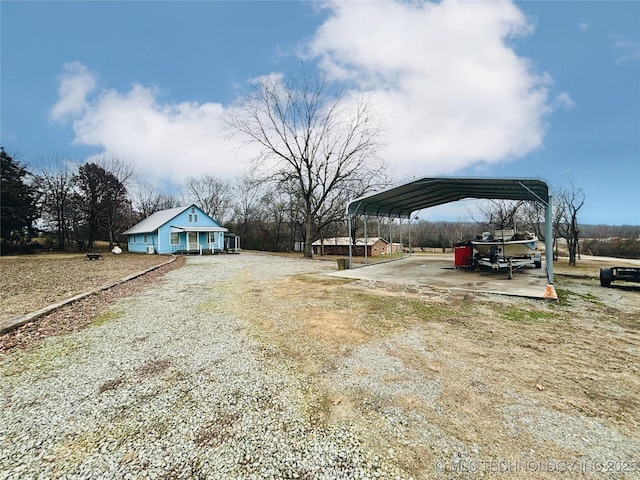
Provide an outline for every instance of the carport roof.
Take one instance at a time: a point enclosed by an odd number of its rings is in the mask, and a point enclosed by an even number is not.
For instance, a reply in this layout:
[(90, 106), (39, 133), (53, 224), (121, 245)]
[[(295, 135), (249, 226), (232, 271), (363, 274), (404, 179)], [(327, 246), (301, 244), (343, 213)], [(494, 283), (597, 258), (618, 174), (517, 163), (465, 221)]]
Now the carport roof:
[(424, 178), (400, 185), (374, 194), (361, 197), (351, 201), (346, 209), (348, 214), (368, 215), (407, 218), (411, 216), (412, 212), (426, 208), (470, 198), (481, 199), (525, 200), (541, 202), (546, 205), (548, 201), (548, 186), (544, 181), (537, 179), (477, 178), (461, 178), (442, 177), (438, 178)]

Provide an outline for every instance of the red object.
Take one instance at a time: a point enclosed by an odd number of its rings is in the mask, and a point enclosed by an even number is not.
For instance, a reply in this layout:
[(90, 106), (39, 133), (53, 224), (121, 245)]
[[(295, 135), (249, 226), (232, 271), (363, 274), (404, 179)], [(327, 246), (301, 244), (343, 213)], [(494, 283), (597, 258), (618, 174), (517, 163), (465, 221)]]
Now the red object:
[(461, 267), (468, 267), (472, 265), (472, 245), (468, 244), (463, 244), (454, 246), (454, 264), (456, 268)]

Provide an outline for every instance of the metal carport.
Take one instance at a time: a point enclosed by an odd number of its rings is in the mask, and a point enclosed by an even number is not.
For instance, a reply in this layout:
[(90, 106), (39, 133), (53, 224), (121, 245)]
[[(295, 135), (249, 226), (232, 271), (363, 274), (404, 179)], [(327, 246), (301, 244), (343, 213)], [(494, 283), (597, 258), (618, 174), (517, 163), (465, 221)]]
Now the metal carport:
[[(553, 284), (552, 225), (552, 198), (549, 194), (548, 187), (544, 181), (537, 179), (477, 178), (464, 178), (439, 177), (420, 179), (350, 201), (347, 207), (348, 227), (351, 233), (351, 220), (354, 215), (365, 215), (411, 219), (413, 212), (430, 207), (466, 199), (493, 199), (534, 201), (545, 205), (545, 261), (549, 282)], [(350, 249), (349, 262), (352, 267), (352, 254)]]

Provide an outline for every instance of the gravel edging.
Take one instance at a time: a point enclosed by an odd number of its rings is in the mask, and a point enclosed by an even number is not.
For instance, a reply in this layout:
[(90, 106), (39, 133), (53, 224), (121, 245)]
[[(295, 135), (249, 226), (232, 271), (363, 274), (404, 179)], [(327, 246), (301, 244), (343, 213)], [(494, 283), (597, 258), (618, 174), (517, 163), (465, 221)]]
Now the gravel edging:
[(175, 261), (178, 257), (174, 256), (171, 260), (125, 277), (117, 281), (109, 283), (47, 306), (32, 312), (5, 320), (0, 323), (0, 334), (3, 334), (26, 324), (55, 311), (67, 305), (71, 304), (91, 295), (107, 290), (125, 282), (132, 280), (171, 263)]

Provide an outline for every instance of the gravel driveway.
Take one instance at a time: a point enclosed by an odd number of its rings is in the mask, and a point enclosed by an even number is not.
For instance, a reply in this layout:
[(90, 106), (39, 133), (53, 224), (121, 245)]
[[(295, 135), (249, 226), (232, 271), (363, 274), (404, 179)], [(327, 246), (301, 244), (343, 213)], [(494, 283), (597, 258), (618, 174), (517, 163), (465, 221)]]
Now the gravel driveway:
[(313, 274), (335, 270), (335, 263), (246, 253), (193, 258), (137, 293), (118, 300), (88, 328), (46, 339), (33, 348), (13, 350), (0, 360), (0, 479), (59, 478), (222, 478), (417, 478), (421, 480), (488, 477), (546, 479), (637, 478), (640, 462), (638, 358), (640, 354), (638, 291), (627, 288), (602, 289), (591, 279), (565, 279), (560, 288), (566, 300), (560, 305), (510, 297), (453, 294), (428, 287), (363, 283)]
[(0, 400), (2, 407), (0, 427), (0, 479), (51, 478), (407, 478), (391, 461), (367, 450), (349, 426), (327, 426), (316, 413), (323, 408), (323, 398), (316, 384), (262, 341), (255, 328), (233, 313), (234, 285), (248, 274), (265, 282), (290, 274), (330, 270), (334, 265), (275, 257), (246, 254), (190, 258), (185, 267), (171, 272), (139, 294), (117, 302), (97, 323), (86, 329), (50, 339), (36, 349), (11, 353), (0, 365)]

